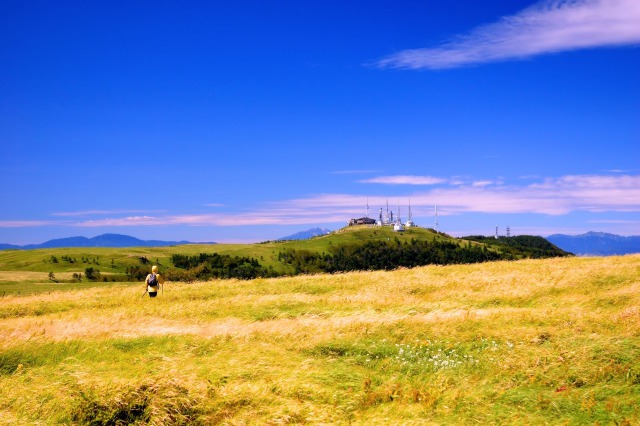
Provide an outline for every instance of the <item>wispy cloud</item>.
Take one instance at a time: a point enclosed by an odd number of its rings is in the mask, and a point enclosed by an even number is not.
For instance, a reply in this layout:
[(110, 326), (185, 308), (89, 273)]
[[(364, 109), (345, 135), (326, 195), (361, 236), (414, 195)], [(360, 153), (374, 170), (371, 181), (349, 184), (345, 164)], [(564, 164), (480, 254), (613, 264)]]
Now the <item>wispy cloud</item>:
[(428, 176), (397, 175), (395, 176), (383, 176), (360, 180), (359, 183), (366, 183), (400, 185), (433, 185), (446, 182), (446, 180), (440, 178)]
[[(460, 186), (439, 187), (406, 195), (406, 200), (392, 200), (390, 205), (397, 207), (398, 202), (404, 209), (410, 197), (414, 216), (432, 214), (434, 204), (438, 204), (441, 215), (472, 213), (517, 214), (534, 213), (548, 215), (562, 215), (577, 211), (600, 212), (640, 212), (640, 176), (615, 176), (579, 175), (543, 179), (528, 185), (506, 185), (500, 181), (475, 182)], [(345, 222), (352, 217), (363, 215), (367, 201), (374, 213), (378, 207), (385, 206), (390, 199), (384, 195), (321, 194), (313, 196), (272, 203), (266, 207), (252, 211), (233, 214), (210, 214), (165, 216), (157, 217), (141, 216), (80, 222), (76, 225), (87, 227), (110, 226), (167, 225), (215, 226), (276, 225), (331, 223)]]
[(472, 183), (472, 186), (477, 187), (483, 187), (488, 186), (494, 184), (494, 182), (489, 180), (484, 180), (480, 181), (476, 181)]
[(603, 224), (616, 224), (629, 225), (629, 224), (633, 225), (640, 224), (640, 220), (629, 220), (607, 219), (603, 219), (601, 220), (590, 220), (586, 222), (588, 223)]
[(628, 174), (629, 173), (634, 173), (640, 171), (640, 169), (613, 169), (609, 170), (604, 170), (605, 172), (610, 173), (620, 173), (620, 174), (624, 173)]
[(132, 214), (143, 214), (160, 213), (165, 211), (163, 210), (83, 210), (85, 211), (62, 212), (58, 212), (52, 213), (52, 216), (67, 217), (76, 217), (99, 216), (109, 215)]
[(37, 227), (53, 225), (59, 225), (62, 223), (54, 221), (34, 220), (0, 220), (0, 228), (16, 228), (33, 227)]
[(543, 54), (597, 47), (631, 45), (640, 43), (640, 2), (636, 0), (547, 0), (539, 3), (515, 15), (502, 18), (497, 22), (479, 27), (467, 34), (435, 47), (405, 50), (392, 55), (378, 62), (379, 67), (410, 69), (438, 69), (453, 68), (476, 64), (525, 58)]
[(330, 173), (333, 174), (340, 175), (357, 174), (363, 174), (378, 173), (378, 171), (376, 170), (343, 170), (339, 171), (334, 171)]
[(237, 226), (262, 225), (302, 225), (324, 223), (346, 223), (350, 218), (364, 216), (367, 202), (375, 216), (376, 209), (386, 206), (388, 200), (395, 210), (399, 203), (403, 211), (410, 198), (414, 218), (433, 215), (433, 205), (438, 204), (438, 213), (444, 216), (470, 213), (563, 215), (578, 211), (587, 212), (640, 212), (640, 175), (617, 175), (573, 175), (554, 178), (537, 179), (533, 182), (516, 180), (520, 184), (505, 184), (502, 180), (488, 181), (470, 181), (466, 184), (433, 187), (404, 195), (402, 199), (389, 199), (386, 195), (356, 194), (322, 194), (270, 203), (257, 209), (232, 213), (133, 215), (122, 217), (108, 216), (91, 220), (37, 221), (0, 221), (0, 227), (11, 228), (59, 225), (89, 228), (107, 227), (162, 226)]
[(494, 213), (535, 213), (551, 215), (561, 215), (576, 211), (599, 212), (607, 211), (628, 212), (640, 211), (640, 176), (620, 176), (576, 175), (557, 178), (549, 178), (525, 186), (505, 185), (498, 185), (487, 187), (468, 187), (437, 189), (426, 195), (437, 198), (439, 205), (447, 206), (447, 209), (461, 213), (471, 212)]

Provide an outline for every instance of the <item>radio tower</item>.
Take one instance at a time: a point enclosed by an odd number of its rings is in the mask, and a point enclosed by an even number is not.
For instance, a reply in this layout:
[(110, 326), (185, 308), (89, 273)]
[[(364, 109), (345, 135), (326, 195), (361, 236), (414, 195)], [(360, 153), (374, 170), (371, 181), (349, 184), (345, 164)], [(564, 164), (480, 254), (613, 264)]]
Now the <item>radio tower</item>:
[(439, 232), (439, 228), (438, 217), (437, 205), (434, 206), (435, 210), (435, 228), (436, 232)]
[(508, 225), (506, 229), (506, 235), (508, 239), (511, 235), (510, 234), (510, 228)]
[(408, 218), (407, 222), (405, 224), (406, 227), (414, 227), (415, 225), (415, 224), (412, 219), (412, 215), (411, 208), (410, 199), (409, 199)]
[(390, 217), (389, 214), (388, 199), (386, 202), (386, 209), (385, 224), (390, 224), (391, 221), (389, 217)]

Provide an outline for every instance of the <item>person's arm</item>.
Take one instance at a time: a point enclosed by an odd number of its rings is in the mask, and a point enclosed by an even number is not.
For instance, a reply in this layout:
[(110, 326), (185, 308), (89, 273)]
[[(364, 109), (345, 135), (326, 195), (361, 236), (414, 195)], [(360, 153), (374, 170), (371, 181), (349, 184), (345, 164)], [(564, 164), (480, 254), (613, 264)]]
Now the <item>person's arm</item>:
[(150, 274), (148, 274), (145, 279), (144, 282), (145, 286), (145, 290), (146, 289), (148, 285), (148, 281)]

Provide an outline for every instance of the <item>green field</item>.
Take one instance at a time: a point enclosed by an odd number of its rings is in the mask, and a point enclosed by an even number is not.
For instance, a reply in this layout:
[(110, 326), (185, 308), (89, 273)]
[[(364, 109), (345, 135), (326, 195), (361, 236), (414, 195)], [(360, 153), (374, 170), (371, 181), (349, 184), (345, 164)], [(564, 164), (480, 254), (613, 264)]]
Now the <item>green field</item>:
[[(640, 423), (640, 255), (602, 258), (568, 258), (492, 262), (472, 265), (430, 266), (399, 270), (247, 280), (221, 280), (193, 283), (166, 283), (164, 293), (155, 299), (143, 298), (141, 283), (103, 283), (95, 287), (0, 297), (0, 424), (225, 424), (232, 425), (329, 424), (360, 425), (505, 424), (632, 425)], [(19, 286), (34, 286), (32, 273), (45, 273), (48, 268), (19, 271), (15, 266), (29, 259), (7, 259), (3, 253), (1, 270)], [(96, 249), (101, 263), (139, 255), (159, 258), (177, 248), (129, 250), (116, 257), (117, 250)], [(199, 247), (180, 247), (197, 252)]]
[(326, 235), (299, 241), (271, 241), (254, 244), (221, 244), (134, 248), (67, 248), (28, 250), (0, 250), (0, 295), (37, 293), (57, 290), (99, 287), (115, 282), (125, 283), (142, 281), (153, 264), (157, 264), (162, 274), (170, 280), (190, 282), (222, 278), (247, 278), (292, 276), (302, 273), (333, 273), (360, 270), (394, 269), (399, 266), (412, 267), (431, 264), (471, 263), (491, 260), (553, 257), (569, 255), (540, 237), (520, 236), (510, 238), (473, 240), (457, 239), (425, 228), (410, 228), (398, 234), (389, 227), (355, 226), (341, 229)]
[[(423, 228), (413, 228), (401, 233), (395, 233), (390, 228), (352, 227), (339, 230), (327, 235), (299, 241), (266, 242), (257, 244), (238, 244), (186, 245), (162, 247), (112, 248), (64, 248), (29, 250), (0, 250), (0, 295), (34, 293), (65, 289), (79, 289), (105, 285), (104, 281), (96, 282), (85, 280), (77, 282), (72, 279), (72, 273), (84, 274), (86, 268), (93, 268), (100, 271), (102, 278), (120, 277), (116, 281), (127, 282), (121, 278), (128, 267), (146, 265), (141, 262), (141, 258), (148, 260), (149, 264), (158, 264), (161, 271), (172, 266), (170, 258), (173, 254), (194, 255), (202, 253), (217, 253), (225, 255), (255, 258), (265, 267), (271, 266), (277, 271), (284, 273), (292, 273), (292, 268), (279, 262), (276, 257), (279, 251), (289, 248), (322, 252), (326, 252), (331, 245), (359, 243), (397, 238), (401, 241), (408, 241), (412, 238), (424, 240), (450, 240), (452, 239)], [(56, 283), (50, 279), (49, 273), (53, 273)]]

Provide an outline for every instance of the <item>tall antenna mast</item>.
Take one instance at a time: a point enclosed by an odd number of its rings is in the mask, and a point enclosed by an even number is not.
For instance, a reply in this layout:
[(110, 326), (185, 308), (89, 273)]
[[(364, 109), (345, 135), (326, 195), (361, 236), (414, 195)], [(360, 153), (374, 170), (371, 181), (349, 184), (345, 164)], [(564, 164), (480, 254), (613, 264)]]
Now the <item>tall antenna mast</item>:
[(368, 198), (367, 196), (366, 211), (366, 216), (364, 216), (368, 218), (369, 209)]
[(435, 228), (436, 232), (439, 232), (439, 228), (438, 217), (437, 205), (435, 205)]
[(407, 228), (412, 227), (416, 226), (412, 219), (412, 215), (410, 199), (409, 197), (408, 217), (408, 219), (405, 224)]
[(389, 216), (388, 199), (386, 201), (386, 210), (385, 223), (388, 224), (391, 222), (390, 216)]

